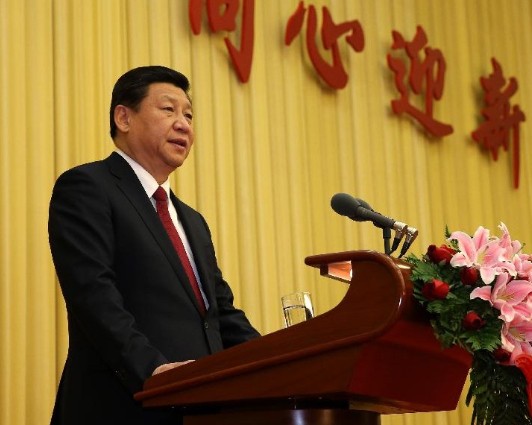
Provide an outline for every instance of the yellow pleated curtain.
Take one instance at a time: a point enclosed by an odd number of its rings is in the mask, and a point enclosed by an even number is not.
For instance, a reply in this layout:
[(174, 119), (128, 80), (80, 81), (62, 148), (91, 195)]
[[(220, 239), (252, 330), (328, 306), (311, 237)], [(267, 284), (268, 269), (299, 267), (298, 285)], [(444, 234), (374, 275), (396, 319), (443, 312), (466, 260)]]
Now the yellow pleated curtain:
[[(224, 42), (225, 36), (239, 46), (240, 18), (235, 32), (210, 32), (205, 12), (200, 34), (194, 35), (189, 25), (187, 0), (0, 0), (0, 154), (2, 182), (0, 186), (0, 424), (47, 424), (68, 345), (64, 304), (56, 280), (47, 240), (47, 209), (53, 183), (62, 170), (107, 156), (114, 149), (108, 134), (108, 110), (112, 86), (119, 75), (137, 65), (159, 64), (176, 68), (191, 77), (197, 141), (186, 164), (172, 176), (172, 186), (181, 198), (202, 212), (209, 221), (223, 272), (235, 291), (236, 300), (263, 334), (281, 328), (280, 296), (298, 289), (311, 291), (318, 314), (334, 306), (347, 290), (342, 283), (321, 278), (303, 262), (307, 255), (356, 249), (383, 250), (382, 232), (368, 223), (356, 223), (334, 213), (329, 205), (332, 194), (344, 191), (368, 201), (375, 209), (419, 228), (419, 236), (410, 251), (421, 255), (429, 243), (443, 243), (445, 226), (472, 233), (481, 224), (496, 233), (499, 222), (506, 223), (513, 237), (524, 242), (532, 240), (529, 222), (532, 211), (530, 155), (532, 131), (532, 3), (528, 0), (306, 0), (303, 5), (316, 7), (320, 28), (322, 6), (327, 6), (336, 23), (359, 19), (365, 35), (365, 49), (357, 54), (340, 39), (340, 56), (350, 79), (345, 89), (333, 90), (323, 82), (309, 60), (304, 28), (288, 47), (283, 44), (287, 21), (297, 8), (299, 0), (255, 0), (253, 59), (249, 82), (240, 82)], [(454, 127), (454, 133), (444, 138), (430, 137), (413, 118), (392, 114), (390, 102), (399, 95), (386, 60), (394, 29), (411, 41), (419, 24), (426, 31), (429, 47), (442, 51), (447, 65), (443, 98), (434, 102), (433, 117)], [(478, 79), (493, 72), (491, 58), (501, 63), (505, 78), (516, 77), (520, 87), (510, 102), (517, 104), (529, 119), (520, 125), (520, 188), (513, 188), (511, 151), (501, 151), (497, 162), (470, 137), (482, 119), (483, 93)], [(462, 400), (455, 412), (383, 416), (382, 425), (468, 425), (471, 413)]]

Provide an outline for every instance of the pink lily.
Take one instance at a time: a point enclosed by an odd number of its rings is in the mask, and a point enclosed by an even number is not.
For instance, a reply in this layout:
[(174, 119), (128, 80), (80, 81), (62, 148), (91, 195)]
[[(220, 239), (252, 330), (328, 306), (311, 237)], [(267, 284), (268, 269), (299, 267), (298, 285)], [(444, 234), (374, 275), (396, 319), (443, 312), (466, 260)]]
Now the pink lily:
[[(516, 311), (515, 307), (519, 305), (532, 291), (532, 285), (529, 281), (523, 280), (512, 279), (511, 275), (505, 272), (503, 272), (497, 276), (495, 285), (492, 287), (488, 285), (474, 289), (470, 295), (470, 299), (479, 298), (489, 302), (494, 307), (498, 309), (501, 313), (500, 318), (507, 323), (512, 322), (516, 316)], [(522, 307), (524, 306), (519, 306), (518, 313)]]
[(499, 259), (502, 261), (513, 261), (515, 255), (521, 250), (522, 246), (520, 242), (516, 240), (512, 241), (508, 230), (505, 224), (501, 222), (501, 224), (497, 227), (502, 230), (502, 235), (500, 239), (499, 244), (504, 250), (502, 254), (502, 258)]
[(532, 282), (532, 261), (530, 261), (530, 256), (526, 254), (516, 254), (513, 259), (513, 266), (518, 277), (526, 279)]
[(461, 267), (463, 266), (470, 267), (478, 265), (479, 256), (484, 252), (489, 241), (489, 230), (479, 226), (473, 237), (464, 232), (456, 231), (451, 234), (448, 240), (457, 240), (459, 251), (453, 257), (450, 262), (453, 267)]
[(514, 309), (517, 315), (518, 316), (523, 320), (532, 320), (532, 293), (530, 293), (523, 301), (514, 307)]
[(489, 240), (489, 230), (480, 226), (472, 237), (465, 233), (460, 231), (453, 232), (448, 240), (457, 240), (459, 251), (452, 258), (450, 262), (451, 266), (456, 267), (472, 267), (479, 268), (482, 281), (487, 285), (492, 282), (496, 275), (501, 272), (501, 256), (504, 252), (504, 248), (499, 245), (496, 240)]
[(514, 364), (515, 358), (519, 355), (524, 353), (527, 354), (532, 354), (532, 348), (531, 344), (532, 338), (532, 323), (518, 319), (509, 323), (504, 323), (501, 332), (501, 338), (502, 348), (511, 353), (509, 364)]

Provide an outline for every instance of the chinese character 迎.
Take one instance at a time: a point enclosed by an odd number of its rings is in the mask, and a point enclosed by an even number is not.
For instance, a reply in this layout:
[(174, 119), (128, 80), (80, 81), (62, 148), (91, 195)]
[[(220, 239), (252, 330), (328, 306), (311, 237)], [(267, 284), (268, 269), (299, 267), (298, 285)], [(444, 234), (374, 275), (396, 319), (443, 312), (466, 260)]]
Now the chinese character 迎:
[[(393, 112), (398, 115), (406, 113), (412, 116), (429, 132), (434, 136), (441, 137), (451, 134), (453, 130), (452, 126), (435, 120), (433, 116), (433, 101), (441, 99), (443, 92), (446, 63), (440, 50), (425, 47), (428, 40), (422, 27), (418, 26), (413, 41), (407, 42), (397, 30), (392, 32), (394, 41), (392, 46), (393, 50), (404, 49), (410, 60), (410, 71), (407, 76), (407, 68), (403, 60), (388, 54), (387, 58), (390, 69), (395, 73), (395, 84), (401, 96), (391, 102)], [(410, 103), (409, 94), (409, 87), (415, 95), (422, 95), (424, 87), (425, 104), (423, 110)], [(423, 61), (419, 59), (419, 52), (424, 48), (425, 57)]]

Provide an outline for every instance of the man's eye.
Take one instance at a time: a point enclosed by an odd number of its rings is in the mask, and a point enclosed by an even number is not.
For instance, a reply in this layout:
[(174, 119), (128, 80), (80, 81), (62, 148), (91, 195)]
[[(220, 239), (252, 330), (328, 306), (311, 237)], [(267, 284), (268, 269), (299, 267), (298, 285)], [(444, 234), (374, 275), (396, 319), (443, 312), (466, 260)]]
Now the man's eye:
[(174, 110), (174, 108), (170, 106), (166, 107), (163, 107), (163, 110), (171, 112), (175, 111)]
[(192, 121), (193, 117), (193, 115), (189, 113), (190, 114), (185, 114), (185, 116), (188, 120)]

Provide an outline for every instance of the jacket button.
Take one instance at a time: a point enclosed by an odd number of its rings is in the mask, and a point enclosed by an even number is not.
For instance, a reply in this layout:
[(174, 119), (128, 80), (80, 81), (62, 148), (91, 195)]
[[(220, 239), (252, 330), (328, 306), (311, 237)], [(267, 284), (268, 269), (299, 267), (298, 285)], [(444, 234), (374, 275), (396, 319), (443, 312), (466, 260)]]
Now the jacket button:
[(209, 328), (209, 326), (208, 322), (204, 322), (204, 328), (207, 329)]

